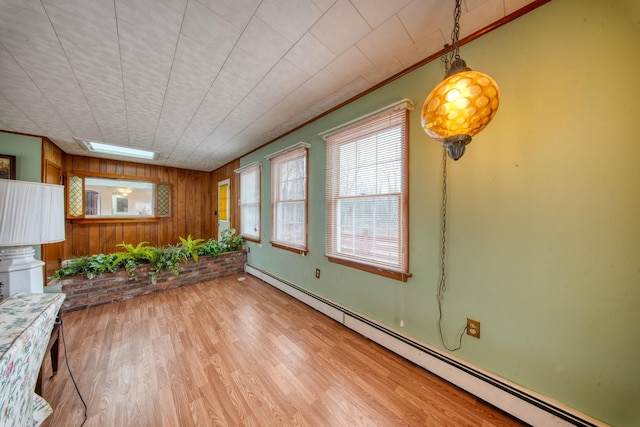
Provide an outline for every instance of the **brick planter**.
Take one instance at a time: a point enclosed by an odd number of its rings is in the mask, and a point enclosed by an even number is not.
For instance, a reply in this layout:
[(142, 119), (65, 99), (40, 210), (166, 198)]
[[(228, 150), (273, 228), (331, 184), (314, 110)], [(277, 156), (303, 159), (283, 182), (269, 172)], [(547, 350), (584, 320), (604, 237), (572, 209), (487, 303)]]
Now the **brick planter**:
[(183, 271), (177, 276), (169, 272), (162, 273), (157, 279), (156, 284), (152, 284), (148, 276), (150, 266), (144, 265), (138, 266), (136, 270), (139, 280), (128, 279), (127, 272), (123, 269), (116, 272), (103, 274), (90, 279), (85, 276), (71, 276), (60, 280), (61, 291), (67, 295), (63, 305), (63, 311), (69, 311), (87, 308), (93, 306), (132, 298), (136, 296), (148, 294), (223, 277), (244, 272), (247, 257), (245, 251), (223, 253), (215, 258), (208, 256), (200, 256), (198, 264), (189, 259), (183, 266)]

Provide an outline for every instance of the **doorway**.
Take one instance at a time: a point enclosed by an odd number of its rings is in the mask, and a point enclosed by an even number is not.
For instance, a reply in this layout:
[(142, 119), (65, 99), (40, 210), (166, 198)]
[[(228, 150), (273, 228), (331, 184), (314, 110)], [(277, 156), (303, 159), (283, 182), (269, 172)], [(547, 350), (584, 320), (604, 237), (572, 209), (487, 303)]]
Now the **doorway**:
[(218, 198), (217, 202), (218, 224), (218, 241), (222, 240), (221, 239), (221, 235), (222, 231), (230, 227), (230, 179), (226, 179), (218, 182)]

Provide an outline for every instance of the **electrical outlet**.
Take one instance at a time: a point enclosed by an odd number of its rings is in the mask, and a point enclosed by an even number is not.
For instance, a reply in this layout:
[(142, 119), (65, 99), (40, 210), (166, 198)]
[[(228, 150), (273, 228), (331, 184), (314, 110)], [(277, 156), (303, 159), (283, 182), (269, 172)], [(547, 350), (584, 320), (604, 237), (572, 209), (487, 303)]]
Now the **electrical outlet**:
[(318, 268), (316, 268), (315, 273), (315, 277), (319, 279), (320, 277), (320, 269)]
[(480, 323), (479, 321), (468, 318), (467, 319), (467, 324), (466, 328), (467, 334), (471, 336), (479, 339), (480, 337)]
[(405, 325), (404, 320), (401, 319), (400, 322), (400, 327), (403, 327), (403, 329)]

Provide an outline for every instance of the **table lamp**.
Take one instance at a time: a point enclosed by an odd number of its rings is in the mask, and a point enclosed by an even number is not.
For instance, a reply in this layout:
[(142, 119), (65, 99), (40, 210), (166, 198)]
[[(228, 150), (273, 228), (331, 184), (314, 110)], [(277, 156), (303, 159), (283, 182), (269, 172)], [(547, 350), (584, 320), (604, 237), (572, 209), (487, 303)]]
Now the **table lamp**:
[(4, 179), (0, 179), (0, 281), (3, 285), (2, 293), (5, 298), (20, 292), (43, 293), (43, 261), (34, 259), (35, 250), (32, 245), (36, 245), (59, 242), (65, 240), (64, 201), (64, 186)]

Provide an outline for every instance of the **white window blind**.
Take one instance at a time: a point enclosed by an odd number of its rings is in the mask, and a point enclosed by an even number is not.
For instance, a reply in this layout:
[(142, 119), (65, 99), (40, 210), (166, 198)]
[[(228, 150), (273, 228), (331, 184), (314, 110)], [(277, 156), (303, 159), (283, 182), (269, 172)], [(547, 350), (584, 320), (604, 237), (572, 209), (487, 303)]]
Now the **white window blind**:
[(247, 239), (260, 242), (260, 229), (261, 221), (260, 217), (261, 185), (261, 168), (259, 163), (255, 163), (242, 168), (235, 171), (240, 175), (240, 204), (239, 208), (240, 214), (240, 234)]
[(325, 136), (327, 143), (327, 221), (326, 256), (333, 261), (404, 281), (409, 277), (408, 242), (408, 104), (402, 108), (392, 108), (361, 120)]
[(272, 188), (272, 237), (271, 242), (274, 246), (278, 246), (306, 254), (307, 248), (307, 144), (269, 156), (271, 162)]

